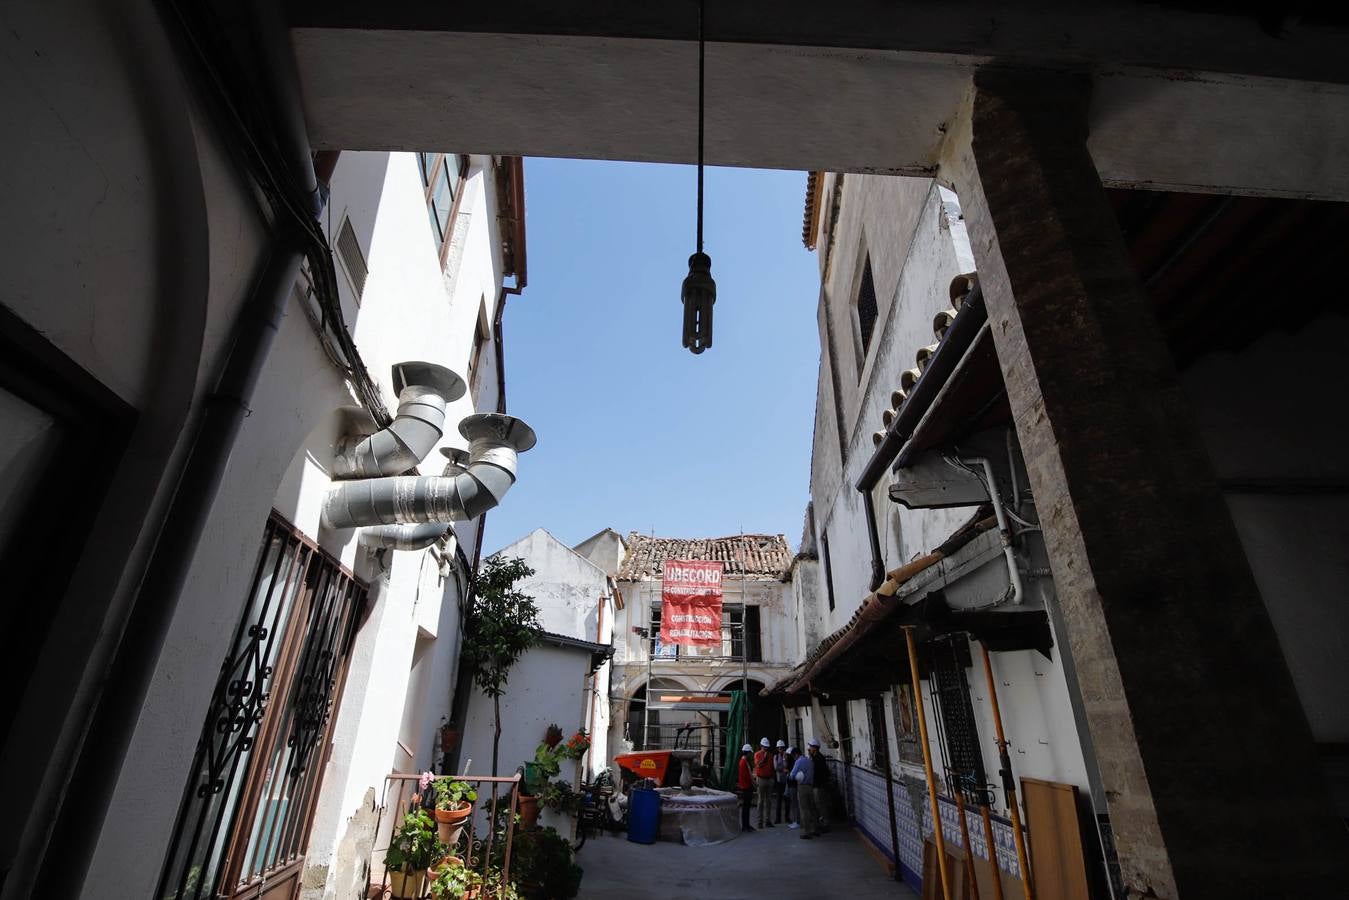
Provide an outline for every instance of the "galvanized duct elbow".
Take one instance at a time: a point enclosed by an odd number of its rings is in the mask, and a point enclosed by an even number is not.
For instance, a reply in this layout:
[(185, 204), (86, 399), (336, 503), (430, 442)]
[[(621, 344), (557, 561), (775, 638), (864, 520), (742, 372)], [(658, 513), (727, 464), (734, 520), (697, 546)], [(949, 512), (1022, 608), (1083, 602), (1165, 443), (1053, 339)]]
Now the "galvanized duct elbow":
[(367, 527), (360, 530), (358, 538), (360, 544), (371, 549), (390, 549), (404, 551), (421, 550), (431, 546), (448, 534), (450, 538), (449, 553), (453, 555), (455, 539), (448, 523), (429, 522), (427, 523), (384, 525)]
[(521, 420), (501, 414), (487, 413), (467, 417), (460, 424), (459, 431), (470, 443), (466, 470), (452, 476), (409, 476), (376, 478), (335, 484), (326, 496), (323, 517), (326, 526), (335, 528), (459, 521), (475, 518), (499, 503), (514, 482), (518, 455), (534, 446), (536, 439), (534, 432)]
[[(448, 536), (447, 555), (454, 555), (457, 539), (449, 523), (429, 522), (410, 524), (379, 525), (362, 528), (358, 534), (358, 543), (371, 549), (391, 549), (405, 551), (422, 550), (434, 544), (442, 538)], [(466, 471), (469, 454), (457, 448), (442, 448), (441, 453), (448, 459), (442, 477), (453, 477)]]
[(445, 367), (430, 363), (412, 361), (396, 364), (393, 368), (394, 385), (400, 395), (396, 418), (387, 428), (368, 436), (342, 440), (334, 466), (334, 476), (338, 478), (368, 478), (402, 473), (418, 465), (442, 437), (447, 404), (463, 396), (466, 388), (462, 379)]

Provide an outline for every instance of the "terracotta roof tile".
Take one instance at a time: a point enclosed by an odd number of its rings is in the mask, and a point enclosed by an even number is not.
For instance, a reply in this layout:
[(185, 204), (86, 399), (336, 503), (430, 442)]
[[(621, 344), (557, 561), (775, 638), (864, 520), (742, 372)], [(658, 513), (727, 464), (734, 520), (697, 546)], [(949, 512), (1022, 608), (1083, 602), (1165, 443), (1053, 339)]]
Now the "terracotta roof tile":
[(626, 539), (627, 553), (618, 574), (618, 579), (632, 581), (660, 576), (662, 562), (668, 559), (723, 561), (727, 575), (757, 575), (779, 577), (791, 566), (792, 553), (783, 535), (746, 534), (726, 537), (689, 539), (656, 537), (631, 532)]

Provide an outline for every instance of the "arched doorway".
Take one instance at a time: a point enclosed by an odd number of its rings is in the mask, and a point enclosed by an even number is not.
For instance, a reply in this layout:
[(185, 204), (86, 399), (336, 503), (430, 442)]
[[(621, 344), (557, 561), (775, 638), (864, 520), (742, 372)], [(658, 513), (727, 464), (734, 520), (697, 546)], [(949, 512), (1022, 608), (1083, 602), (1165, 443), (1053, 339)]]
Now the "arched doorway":
[[(647, 685), (643, 682), (634, 690), (628, 703), (627, 738), (632, 744), (634, 750), (653, 749), (672, 749), (681, 733), (681, 728), (703, 724), (697, 712), (652, 709), (648, 712), (646, 708)], [(675, 679), (654, 676), (650, 681), (650, 688), (654, 695), (663, 692), (686, 692), (690, 688)]]

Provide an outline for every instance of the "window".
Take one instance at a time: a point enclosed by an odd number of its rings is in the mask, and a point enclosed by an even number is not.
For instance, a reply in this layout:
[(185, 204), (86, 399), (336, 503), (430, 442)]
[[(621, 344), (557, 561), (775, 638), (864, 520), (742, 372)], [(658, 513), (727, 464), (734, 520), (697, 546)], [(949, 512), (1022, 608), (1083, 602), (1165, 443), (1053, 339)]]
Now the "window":
[(452, 218), (455, 205), (458, 198), (462, 179), (467, 169), (467, 158), (457, 154), (419, 153), (418, 159), (433, 236), (443, 266), (452, 236)]
[(366, 589), (332, 558), (274, 513), (267, 523), (252, 586), (245, 600), (232, 647), (225, 659), (204, 722), (156, 897), (176, 898), (256, 896), (264, 883), (272, 889), (298, 888), (307, 840), (350, 650)]
[(828, 537), (827, 532), (821, 533), (821, 551), (824, 563), (826, 585), (828, 605), (830, 611), (835, 610), (835, 597)]
[(762, 641), (760, 627), (760, 609), (757, 605), (731, 604), (723, 604), (723, 654), (734, 659), (744, 659), (749, 662), (762, 662)]
[(480, 304), (479, 312), (475, 329), (474, 342), (468, 369), (469, 376), (468, 380), (470, 393), (476, 404), (480, 388), (481, 363), (484, 350), (490, 338), (490, 332), (484, 299)]
[(861, 281), (855, 301), (856, 310), (862, 343), (862, 356), (864, 361), (869, 348), (878, 315), (878, 308), (869, 253), (865, 259)]
[(872, 767), (883, 772), (889, 769), (889, 753), (887, 728), (885, 716), (884, 704), (881, 698), (875, 697), (867, 700), (867, 709), (871, 740), (872, 762)]
[(350, 218), (345, 218), (339, 231), (336, 243), (336, 249), (354, 289), (357, 304), (360, 304), (368, 274), (367, 265)]
[(985, 782), (982, 754), (965, 674), (966, 664), (960, 645), (953, 640), (929, 643), (932, 671), (932, 691), (934, 704), (939, 707), (940, 722), (948, 751), (950, 775), (957, 788), (972, 794), (981, 790)]
[(648, 652), (654, 658), (674, 659), (679, 657), (680, 645), (664, 645), (660, 639), (662, 617), (660, 603), (652, 604)]
[(846, 763), (851, 763), (853, 759), (853, 739), (849, 705), (850, 701), (843, 701), (836, 706), (837, 736), (840, 759)]

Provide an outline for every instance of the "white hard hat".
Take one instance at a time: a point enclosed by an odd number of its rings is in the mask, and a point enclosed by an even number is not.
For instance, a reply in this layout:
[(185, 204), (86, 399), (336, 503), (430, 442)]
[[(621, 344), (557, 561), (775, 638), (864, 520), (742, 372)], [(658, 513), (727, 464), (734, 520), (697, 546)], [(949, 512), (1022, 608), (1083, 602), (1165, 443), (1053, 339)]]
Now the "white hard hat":
[(808, 746), (812, 747), (819, 748), (821, 745), (818, 739), (812, 737), (812, 738), (808, 740)]
[(750, 744), (746, 743), (742, 748), (742, 752), (752, 752), (753, 748)]
[(770, 747), (770, 740), (766, 737), (762, 737), (759, 744), (763, 747)]
[(787, 751), (789, 754), (793, 754), (797, 753), (797, 751), (795, 747), (789, 747)]
[(776, 747), (781, 748), (786, 747), (785, 740), (779, 739), (776, 743)]

